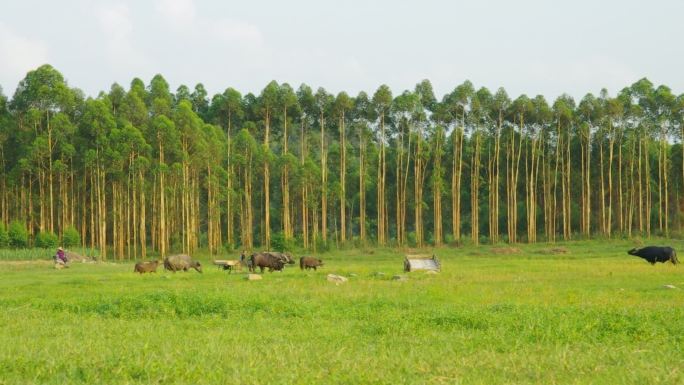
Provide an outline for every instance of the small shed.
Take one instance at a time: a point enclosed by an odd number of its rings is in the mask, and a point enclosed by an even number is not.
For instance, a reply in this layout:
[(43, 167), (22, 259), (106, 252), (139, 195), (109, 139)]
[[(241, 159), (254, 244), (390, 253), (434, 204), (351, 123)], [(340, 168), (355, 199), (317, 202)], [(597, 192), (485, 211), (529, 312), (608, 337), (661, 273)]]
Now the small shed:
[(404, 265), (404, 271), (409, 272), (418, 270), (431, 271), (441, 271), (441, 265), (439, 261), (435, 255), (415, 254), (409, 254), (405, 256)]

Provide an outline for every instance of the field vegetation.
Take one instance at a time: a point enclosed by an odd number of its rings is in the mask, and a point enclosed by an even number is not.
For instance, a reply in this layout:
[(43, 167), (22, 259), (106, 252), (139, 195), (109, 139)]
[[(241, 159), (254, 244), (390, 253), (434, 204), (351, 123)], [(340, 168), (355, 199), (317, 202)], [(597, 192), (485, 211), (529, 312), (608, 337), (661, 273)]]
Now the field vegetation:
[[(53, 270), (48, 260), (0, 261), (0, 384), (218, 384), (490, 384), (494, 383), (535, 384), (680, 384), (684, 382), (682, 349), (684, 337), (684, 276), (681, 268), (667, 264), (651, 265), (626, 253), (637, 241), (585, 241), (548, 245), (490, 246), (432, 249), (441, 259), (444, 271), (436, 275), (401, 272), (404, 251), (389, 249), (364, 249), (332, 252), (321, 255), (327, 265), (322, 270), (305, 272), (290, 266), (281, 273), (265, 273), (261, 281), (246, 281), (245, 274), (227, 273), (211, 266), (207, 255), (204, 274), (163, 272), (142, 276), (133, 273), (133, 263), (74, 263), (68, 270)], [(337, 286), (325, 280), (327, 272), (349, 276), (349, 282)], [(683, 241), (651, 240), (656, 244), (667, 244), (684, 251)], [(396, 273), (410, 277), (405, 283), (391, 280)]]

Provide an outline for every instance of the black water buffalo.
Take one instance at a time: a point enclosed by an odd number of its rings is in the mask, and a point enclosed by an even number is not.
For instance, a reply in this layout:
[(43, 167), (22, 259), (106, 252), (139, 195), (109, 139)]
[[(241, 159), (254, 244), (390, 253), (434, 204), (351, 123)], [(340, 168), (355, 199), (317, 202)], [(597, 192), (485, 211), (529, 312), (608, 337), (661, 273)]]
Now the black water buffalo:
[(315, 270), (319, 267), (323, 266), (323, 262), (322, 260), (307, 256), (304, 256), (300, 258), (300, 269), (302, 270), (307, 269), (307, 270), (312, 268)]
[(275, 270), (280, 271), (282, 270), (286, 263), (289, 263), (289, 259), (281, 253), (262, 252), (260, 253), (255, 253), (250, 256), (248, 265), (251, 273), (255, 271), (257, 267), (260, 268), (261, 273), (263, 273), (264, 269), (268, 268), (270, 273)]
[(628, 251), (628, 254), (640, 257), (640, 258), (644, 259), (653, 265), (657, 262), (663, 263), (669, 261), (673, 264), (678, 264), (679, 262), (676, 256), (676, 252), (673, 248), (669, 247), (648, 246), (643, 248), (639, 249), (634, 248)]
[(136, 263), (135, 267), (134, 268), (134, 272), (141, 273), (139, 274), (147, 273), (151, 273), (156, 272), (159, 262), (160, 261), (154, 260), (156, 261), (148, 262), (142, 262)]
[(174, 255), (164, 258), (164, 266), (166, 270), (169, 270), (174, 272), (182, 270), (183, 271), (188, 271), (188, 269), (193, 268), (200, 273), (202, 273), (202, 270), (200, 262), (193, 260), (190, 256), (186, 255)]

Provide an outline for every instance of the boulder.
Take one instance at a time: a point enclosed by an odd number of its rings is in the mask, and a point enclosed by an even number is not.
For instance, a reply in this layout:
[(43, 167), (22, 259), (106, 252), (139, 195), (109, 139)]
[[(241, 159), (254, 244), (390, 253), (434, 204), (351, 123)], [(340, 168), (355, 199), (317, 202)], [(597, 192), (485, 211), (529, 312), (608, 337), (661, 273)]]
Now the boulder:
[(327, 281), (332, 282), (338, 285), (341, 283), (346, 283), (348, 280), (348, 278), (338, 275), (332, 274), (328, 274), (327, 277)]
[(249, 275), (245, 278), (250, 281), (258, 280), (261, 280), (263, 277), (261, 275), (255, 274), (247, 274)]

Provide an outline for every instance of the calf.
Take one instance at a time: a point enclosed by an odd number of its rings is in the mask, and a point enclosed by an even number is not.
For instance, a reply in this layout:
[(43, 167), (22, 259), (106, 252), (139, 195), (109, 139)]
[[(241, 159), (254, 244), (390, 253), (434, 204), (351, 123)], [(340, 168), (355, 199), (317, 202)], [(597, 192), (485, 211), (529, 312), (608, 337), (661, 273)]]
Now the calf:
[(319, 267), (323, 266), (323, 261), (319, 259), (317, 259), (313, 257), (304, 256), (300, 258), (300, 269), (302, 270), (307, 269), (307, 270), (312, 268), (315, 270)]
[(151, 273), (156, 272), (159, 262), (159, 261), (154, 260), (156, 261), (148, 262), (142, 262), (136, 263), (135, 267), (134, 268), (134, 272), (140, 273), (141, 275), (144, 273)]
[(657, 262), (663, 263), (669, 261), (673, 264), (678, 264), (679, 262), (676, 256), (676, 252), (673, 248), (669, 247), (648, 246), (643, 248), (639, 249), (634, 248), (628, 251), (628, 254), (640, 257), (640, 258), (644, 259), (653, 265)]

